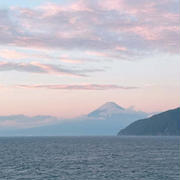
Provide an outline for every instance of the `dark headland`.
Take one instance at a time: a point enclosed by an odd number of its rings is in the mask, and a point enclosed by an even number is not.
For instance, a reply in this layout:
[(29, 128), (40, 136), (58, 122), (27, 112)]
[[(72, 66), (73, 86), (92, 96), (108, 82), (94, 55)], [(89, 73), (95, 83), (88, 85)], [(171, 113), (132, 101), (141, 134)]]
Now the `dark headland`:
[(140, 135), (149, 136), (147, 135), (158, 136), (180, 136), (180, 108), (176, 108), (176, 109), (169, 110), (158, 114), (154, 115), (151, 117), (144, 119), (138, 120), (132, 123), (124, 129), (120, 130), (121, 131), (117, 134), (120, 135)]

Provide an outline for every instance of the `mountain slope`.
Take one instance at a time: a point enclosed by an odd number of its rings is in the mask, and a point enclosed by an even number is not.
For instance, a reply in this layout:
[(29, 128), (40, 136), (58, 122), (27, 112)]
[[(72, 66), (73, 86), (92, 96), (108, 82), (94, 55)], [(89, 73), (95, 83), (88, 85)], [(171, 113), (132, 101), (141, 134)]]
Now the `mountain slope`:
[(134, 122), (124, 129), (119, 132), (118, 135), (180, 135), (180, 108), (176, 108), (176, 109), (171, 110), (158, 114), (146, 119), (139, 120)]

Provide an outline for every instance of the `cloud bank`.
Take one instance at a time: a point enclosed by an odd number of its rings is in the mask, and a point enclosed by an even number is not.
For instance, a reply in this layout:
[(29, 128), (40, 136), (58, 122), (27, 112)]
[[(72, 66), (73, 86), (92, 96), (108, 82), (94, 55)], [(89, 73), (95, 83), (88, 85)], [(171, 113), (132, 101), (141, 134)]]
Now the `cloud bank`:
[(122, 86), (110, 84), (88, 84), (80, 85), (76, 84), (72, 85), (66, 84), (59, 84), (55, 85), (16, 85), (16, 87), (25, 88), (44, 88), (48, 89), (65, 90), (107, 90), (120, 89), (127, 90), (136, 89), (139, 87), (129, 86)]
[(96, 51), (100, 54), (103, 54), (106, 50), (108, 56), (115, 56), (123, 59), (122, 55), (130, 57), (132, 54), (137, 55), (154, 51), (174, 53), (179, 53), (180, 43), (180, 31), (179, 26), (180, 8), (180, 4), (178, 0), (150, 0), (152, 1), (144, 0), (102, 0), (75, 0), (67, 5), (63, 5), (52, 3), (46, 3), (38, 7), (30, 8), (12, 7), (8, 9), (0, 9), (0, 45), (7, 45), (23, 47), (59, 49), (89, 51)]
[(89, 73), (102, 71), (104, 70), (98, 69), (78, 69), (66, 68), (60, 65), (48, 64), (42, 64), (37, 62), (27, 63), (18, 63), (4, 62), (0, 62), (0, 71), (11, 71), (26, 72), (33, 73), (50, 74), (63, 75), (78, 76), (83, 77), (87, 76), (87, 73)]

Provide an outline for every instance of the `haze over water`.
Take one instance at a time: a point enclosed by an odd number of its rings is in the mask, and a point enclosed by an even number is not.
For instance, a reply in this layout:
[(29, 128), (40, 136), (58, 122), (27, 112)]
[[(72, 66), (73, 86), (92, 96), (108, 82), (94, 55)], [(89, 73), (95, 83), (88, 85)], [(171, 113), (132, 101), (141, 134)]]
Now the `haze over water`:
[(79, 180), (116, 180), (120, 179), (125, 180), (179, 180), (180, 176), (180, 158), (179, 154), (180, 148), (180, 142), (178, 137), (21, 137), (17, 138), (0, 138), (0, 180)]

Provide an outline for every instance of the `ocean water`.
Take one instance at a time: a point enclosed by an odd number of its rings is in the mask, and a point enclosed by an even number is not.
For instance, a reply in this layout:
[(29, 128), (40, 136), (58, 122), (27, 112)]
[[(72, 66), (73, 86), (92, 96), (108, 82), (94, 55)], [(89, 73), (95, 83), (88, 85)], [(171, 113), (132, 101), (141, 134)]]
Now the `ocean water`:
[(0, 138), (0, 180), (79, 180), (180, 180), (180, 139), (177, 137), (21, 137), (17, 138)]

